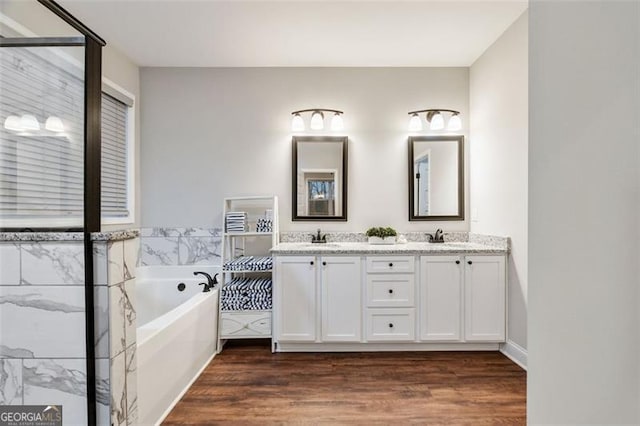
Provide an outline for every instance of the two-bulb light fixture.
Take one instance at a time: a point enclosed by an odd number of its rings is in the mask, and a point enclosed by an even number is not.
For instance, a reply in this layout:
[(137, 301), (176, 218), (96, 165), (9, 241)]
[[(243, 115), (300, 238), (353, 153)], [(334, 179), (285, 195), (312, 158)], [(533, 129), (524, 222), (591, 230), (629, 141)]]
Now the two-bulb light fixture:
[(305, 132), (305, 122), (302, 115), (306, 113), (311, 113), (311, 117), (309, 125), (311, 130), (324, 130), (324, 125), (325, 113), (333, 114), (331, 119), (330, 128), (331, 131), (340, 131), (344, 129), (343, 115), (343, 111), (331, 109), (313, 108), (315, 109), (305, 109), (292, 112), (292, 117), (293, 115), (291, 126), (293, 132)]
[(445, 121), (443, 113), (450, 114), (446, 128), (449, 131), (459, 131), (462, 127), (462, 123), (460, 117), (460, 112), (458, 111), (446, 109), (428, 109), (424, 110), (412, 111), (408, 113), (410, 115), (409, 128), (409, 132), (418, 132), (423, 130), (423, 123), (420, 114), (425, 113), (426, 120), (429, 125), (429, 130), (441, 130), (445, 129)]
[[(16, 115), (11, 115), (6, 118), (4, 122), (4, 128), (11, 131), (20, 132), (40, 131), (41, 126), (35, 115), (26, 113), (20, 116)], [(60, 118), (56, 116), (49, 116), (46, 120), (44, 126), (46, 130), (59, 134), (64, 132), (65, 130), (64, 124)]]

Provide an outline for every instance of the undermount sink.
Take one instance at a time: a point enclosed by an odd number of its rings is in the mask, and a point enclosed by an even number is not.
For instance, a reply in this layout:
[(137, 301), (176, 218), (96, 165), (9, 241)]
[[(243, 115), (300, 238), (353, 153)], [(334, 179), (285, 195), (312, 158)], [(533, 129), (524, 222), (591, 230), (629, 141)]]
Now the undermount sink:
[(338, 243), (305, 243), (305, 247), (309, 247), (319, 248), (326, 247), (335, 248), (340, 247), (340, 244)]

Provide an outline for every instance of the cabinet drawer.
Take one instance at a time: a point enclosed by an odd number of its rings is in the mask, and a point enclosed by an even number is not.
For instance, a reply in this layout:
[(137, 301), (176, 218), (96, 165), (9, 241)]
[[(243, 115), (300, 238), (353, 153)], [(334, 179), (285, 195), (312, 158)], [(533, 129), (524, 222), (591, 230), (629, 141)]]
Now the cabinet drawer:
[(367, 274), (367, 303), (368, 307), (413, 307), (415, 303), (414, 298), (415, 286), (413, 274)]
[(410, 256), (369, 256), (366, 258), (367, 266), (367, 272), (372, 273), (414, 273), (414, 257)]
[(271, 312), (222, 312), (221, 317), (221, 338), (242, 336), (255, 337), (267, 337), (271, 336)]
[(369, 309), (367, 312), (367, 341), (413, 341), (415, 338), (415, 313), (414, 309)]

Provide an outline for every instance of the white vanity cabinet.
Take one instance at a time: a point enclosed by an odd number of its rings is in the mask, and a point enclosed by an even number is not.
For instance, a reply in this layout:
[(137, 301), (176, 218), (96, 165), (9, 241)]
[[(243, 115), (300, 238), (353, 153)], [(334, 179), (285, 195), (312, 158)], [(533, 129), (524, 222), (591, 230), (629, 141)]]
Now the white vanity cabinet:
[(276, 254), (274, 265), (274, 335), (277, 351), (359, 351), (394, 350), (496, 350), (505, 339), (506, 321), (506, 254), (489, 250), (477, 254), (478, 246), (472, 246), (475, 253), (442, 250), (428, 245), (426, 250), (405, 254), (392, 253), (388, 254), (362, 252), (321, 255)]
[(312, 256), (283, 256), (277, 258), (275, 262), (274, 302), (275, 324), (275, 341), (312, 342), (316, 340), (318, 298), (316, 272), (316, 258)]
[(506, 277), (505, 256), (472, 256), (464, 256), (464, 299), (465, 307), (464, 312), (465, 316), (464, 337), (466, 341), (489, 342), (501, 342), (505, 340), (506, 318)]
[(275, 289), (276, 323), (275, 332), (277, 341), (286, 342), (307, 342), (311, 341), (336, 342), (360, 342), (362, 333), (361, 288), (361, 258), (348, 256), (281, 256), (276, 259), (276, 278)]
[(420, 325), (422, 341), (443, 341), (500, 342), (505, 340), (506, 317), (505, 310), (506, 281), (505, 276), (505, 256), (470, 255), (461, 256), (422, 256), (420, 262), (421, 277), (420, 281), (421, 301)]
[(329, 342), (360, 342), (362, 333), (361, 294), (361, 258), (348, 256), (326, 256), (319, 258), (320, 264), (321, 312), (322, 310), (321, 331), (322, 341)]
[(366, 256), (366, 263), (367, 272), (366, 279), (366, 340), (373, 342), (409, 342), (415, 340), (415, 256), (404, 256), (390, 255), (388, 256)]
[(420, 261), (420, 327), (421, 331), (420, 338), (425, 341), (462, 341), (463, 297), (463, 256), (454, 256), (421, 256)]

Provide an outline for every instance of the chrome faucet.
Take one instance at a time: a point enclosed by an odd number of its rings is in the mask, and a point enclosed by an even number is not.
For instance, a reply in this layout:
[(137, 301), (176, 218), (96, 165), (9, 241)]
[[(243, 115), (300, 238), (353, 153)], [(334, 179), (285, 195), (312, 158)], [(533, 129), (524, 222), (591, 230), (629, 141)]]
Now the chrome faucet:
[(438, 228), (435, 233), (435, 234), (436, 235), (427, 233), (426, 235), (429, 237), (429, 242), (432, 243), (444, 243), (444, 234), (442, 229)]
[(327, 242), (326, 238), (326, 234), (322, 235), (321, 232), (320, 228), (317, 229), (317, 234), (315, 235), (312, 234), (312, 243), (325, 243)]

